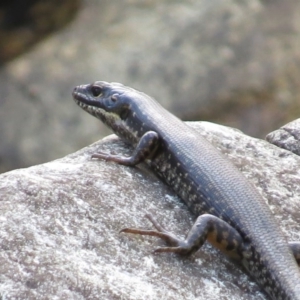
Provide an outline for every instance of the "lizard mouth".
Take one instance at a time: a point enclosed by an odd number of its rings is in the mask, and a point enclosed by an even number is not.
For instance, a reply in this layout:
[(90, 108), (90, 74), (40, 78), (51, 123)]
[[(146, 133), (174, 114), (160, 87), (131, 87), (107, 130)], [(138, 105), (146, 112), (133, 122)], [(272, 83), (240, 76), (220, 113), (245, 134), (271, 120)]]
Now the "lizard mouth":
[(89, 95), (88, 90), (88, 85), (82, 85), (75, 87), (72, 93), (73, 97), (75, 101), (80, 107), (84, 108), (88, 106), (95, 107), (100, 107), (101, 109), (101, 103), (99, 99), (95, 100), (94, 98)]
[(86, 95), (80, 92), (75, 88), (72, 94), (74, 100), (80, 107), (84, 109), (88, 107), (88, 106), (92, 106), (91, 103), (90, 104), (87, 98), (86, 100)]
[(77, 105), (92, 115), (93, 115), (97, 117), (101, 117), (103, 115), (104, 111), (101, 104), (101, 100), (99, 99), (95, 100), (92, 96), (89, 95), (88, 89), (88, 85), (81, 85), (76, 87), (75, 87), (72, 93), (73, 98)]
[(113, 126), (110, 124), (114, 124), (119, 117), (117, 114), (111, 112), (107, 112), (104, 106), (105, 99), (101, 97), (95, 98), (91, 93), (90, 89), (90, 85), (81, 85), (76, 87), (75, 87), (72, 93), (73, 98), (77, 105), (90, 114), (95, 117), (99, 119), (111, 128)]

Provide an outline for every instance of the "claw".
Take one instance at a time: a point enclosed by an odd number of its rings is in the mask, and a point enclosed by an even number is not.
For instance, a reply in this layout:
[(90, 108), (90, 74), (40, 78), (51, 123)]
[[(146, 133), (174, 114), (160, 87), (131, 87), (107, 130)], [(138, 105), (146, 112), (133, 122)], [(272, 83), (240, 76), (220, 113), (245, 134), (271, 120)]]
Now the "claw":
[(103, 153), (99, 152), (100, 153), (95, 153), (91, 155), (91, 158), (103, 159), (107, 161), (108, 160), (110, 155), (108, 154)]
[(120, 231), (120, 233), (127, 233), (138, 234), (142, 235), (155, 236), (160, 238), (166, 242), (169, 246), (170, 245), (174, 247), (162, 247), (155, 250), (153, 251), (157, 253), (162, 252), (181, 252), (176, 250), (177, 247), (183, 245), (185, 241), (183, 241), (178, 238), (173, 234), (164, 229), (153, 217), (151, 214), (146, 214), (145, 216), (153, 225), (157, 230), (146, 230), (134, 228), (125, 228)]
[(146, 213), (148, 214), (145, 214), (145, 218), (147, 218), (157, 230), (157, 231), (161, 232), (165, 232), (166, 234), (167, 230), (161, 225), (160, 225), (150, 213)]

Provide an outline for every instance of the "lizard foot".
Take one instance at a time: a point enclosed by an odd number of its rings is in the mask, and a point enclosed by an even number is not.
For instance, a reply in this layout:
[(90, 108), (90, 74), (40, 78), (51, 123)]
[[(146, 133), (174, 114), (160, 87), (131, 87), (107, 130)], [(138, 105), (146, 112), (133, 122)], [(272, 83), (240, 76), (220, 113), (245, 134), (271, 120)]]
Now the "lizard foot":
[(156, 229), (157, 230), (145, 230), (133, 228), (125, 228), (120, 231), (120, 232), (136, 234), (154, 236), (158, 237), (165, 241), (171, 247), (160, 247), (154, 250), (154, 253), (171, 252), (180, 254), (185, 255), (190, 254), (191, 250), (188, 244), (185, 240), (180, 239), (170, 232), (169, 232), (162, 226), (157, 222), (151, 214), (146, 214), (145, 216), (152, 224)]

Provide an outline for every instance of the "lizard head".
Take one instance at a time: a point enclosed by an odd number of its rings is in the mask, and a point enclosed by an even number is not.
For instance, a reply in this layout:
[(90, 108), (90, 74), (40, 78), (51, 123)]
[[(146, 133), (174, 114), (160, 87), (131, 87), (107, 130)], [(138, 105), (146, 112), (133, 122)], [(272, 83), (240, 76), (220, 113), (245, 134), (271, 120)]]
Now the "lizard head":
[(137, 111), (144, 105), (146, 104), (148, 96), (136, 90), (118, 83), (110, 83), (103, 81), (98, 81), (91, 84), (77, 86), (73, 91), (73, 97), (76, 103), (83, 109), (100, 120), (110, 128), (118, 135), (122, 138), (131, 142), (136, 142), (143, 133), (142, 118), (139, 118)]
[(73, 97), (75, 101), (79, 106), (92, 115), (100, 119), (106, 123), (106, 118), (109, 116), (115, 115), (115, 119), (121, 118), (129, 108), (129, 103), (121, 100), (124, 98), (120, 96), (122, 92), (123, 85), (116, 83), (111, 84), (103, 81), (98, 81), (91, 84), (81, 85), (74, 88), (73, 93)]

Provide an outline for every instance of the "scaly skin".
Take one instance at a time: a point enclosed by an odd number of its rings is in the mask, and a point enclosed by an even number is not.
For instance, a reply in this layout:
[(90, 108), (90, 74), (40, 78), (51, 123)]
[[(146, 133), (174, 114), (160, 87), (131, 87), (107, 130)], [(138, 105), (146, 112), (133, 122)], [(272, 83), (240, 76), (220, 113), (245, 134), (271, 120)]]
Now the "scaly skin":
[(146, 232), (142, 230), (128, 229), (123, 231), (159, 236), (170, 243), (172, 247), (160, 248), (159, 252), (191, 253), (199, 249), (206, 239), (229, 255), (239, 260), (255, 280), (268, 295), (271, 299), (300, 300), (300, 274), (298, 266), (287, 242), (268, 207), (254, 186), (217, 150), (195, 131), (162, 107), (153, 99), (147, 95), (118, 83), (109, 83), (100, 81), (93, 84), (79, 86), (74, 89), (73, 96), (77, 104), (92, 115), (98, 118), (114, 131), (119, 137), (133, 145), (135, 149), (131, 157), (114, 156), (101, 153), (96, 154), (92, 157), (103, 158), (127, 165), (135, 165), (146, 160), (151, 167), (180, 197), (194, 214), (200, 216), (185, 241), (180, 241), (171, 234), (166, 232), (153, 220), (157, 231)]

